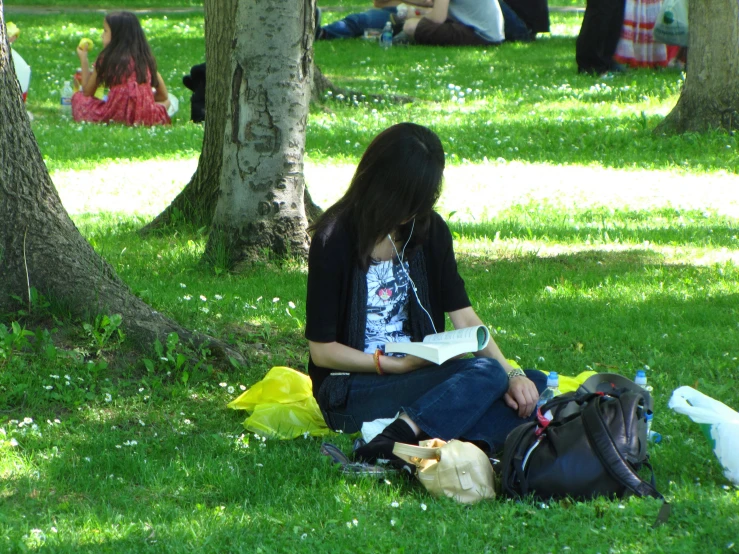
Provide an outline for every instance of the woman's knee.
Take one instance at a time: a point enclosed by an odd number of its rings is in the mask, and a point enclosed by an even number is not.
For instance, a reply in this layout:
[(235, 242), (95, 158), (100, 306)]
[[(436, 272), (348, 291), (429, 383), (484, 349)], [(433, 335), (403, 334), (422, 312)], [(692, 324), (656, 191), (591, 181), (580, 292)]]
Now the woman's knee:
[(479, 383), (479, 387), (490, 389), (491, 391), (501, 389), (505, 392), (507, 390), (508, 382), (507, 374), (500, 363), (496, 359), (481, 357), (460, 359), (461, 365), (458, 371), (461, 373), (467, 373), (474, 376)]

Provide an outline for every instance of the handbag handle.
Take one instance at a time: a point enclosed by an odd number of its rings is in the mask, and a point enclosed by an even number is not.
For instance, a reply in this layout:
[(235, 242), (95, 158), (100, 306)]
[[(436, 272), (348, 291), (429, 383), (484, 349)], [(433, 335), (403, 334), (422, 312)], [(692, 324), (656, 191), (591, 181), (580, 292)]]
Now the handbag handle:
[(413, 463), (412, 458), (429, 459), (439, 459), (439, 447), (426, 447), (416, 446), (398, 442), (395, 442), (392, 453), (408, 462)]

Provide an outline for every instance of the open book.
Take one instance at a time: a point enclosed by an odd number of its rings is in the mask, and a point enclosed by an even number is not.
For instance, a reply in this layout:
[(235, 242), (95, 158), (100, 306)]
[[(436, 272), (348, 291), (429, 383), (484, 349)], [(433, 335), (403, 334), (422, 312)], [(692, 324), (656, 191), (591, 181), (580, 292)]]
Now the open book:
[(461, 354), (479, 351), (487, 345), (490, 339), (490, 333), (486, 326), (480, 325), (445, 332), (428, 335), (420, 342), (409, 342), (389, 343), (385, 344), (385, 353), (399, 353), (410, 354), (427, 360), (437, 364), (441, 364), (451, 358)]

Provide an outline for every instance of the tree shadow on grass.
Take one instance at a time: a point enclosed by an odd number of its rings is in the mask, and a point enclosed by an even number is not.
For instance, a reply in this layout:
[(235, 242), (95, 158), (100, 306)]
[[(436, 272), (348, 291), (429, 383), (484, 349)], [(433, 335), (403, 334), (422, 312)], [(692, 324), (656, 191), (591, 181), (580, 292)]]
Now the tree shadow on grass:
[[(22, 456), (32, 468), (3, 483), (4, 521), (12, 545), (32, 528), (47, 529), (54, 524), (60, 531), (49, 544), (75, 552), (202, 551), (253, 551), (257, 542), (264, 550), (289, 551), (309, 545), (335, 551), (357, 544), (394, 547), (399, 537), (386, 529), (390, 518), (413, 525), (414, 533), (438, 517), (414, 521), (403, 509), (387, 513), (393, 500), (413, 508), (425, 502), (430, 511), (443, 510), (445, 521), (455, 522), (454, 539), (439, 535), (438, 541), (461, 540), (461, 532), (478, 549), (479, 528), (503, 517), (515, 521), (524, 516), (531, 526), (546, 528), (554, 514), (587, 527), (596, 515), (615, 533), (623, 531), (623, 512), (616, 502), (552, 505), (553, 509), (521, 514), (517, 503), (491, 503), (471, 510), (454, 504), (432, 500), (410, 483), (392, 478), (390, 486), (374, 481), (348, 481), (318, 455), (319, 438), (264, 442), (247, 433), (248, 448), (241, 438), (244, 413), (227, 410), (220, 387), (204, 382), (185, 386), (172, 381), (146, 403), (131, 385), (110, 404), (101, 404), (68, 418), (63, 427), (44, 429), (42, 436), (21, 440)], [(544, 258), (525, 255), (497, 259), (459, 254), (460, 270), (479, 315), (496, 330), (495, 339), (509, 357), (519, 356), (522, 365), (574, 375), (588, 368), (631, 375), (648, 364), (650, 382), (655, 386), (659, 429), (666, 437), (663, 445), (653, 449), (652, 457), (662, 489), (668, 481), (689, 483), (700, 475), (703, 497), (677, 500), (675, 509), (684, 514), (731, 518), (731, 505), (721, 502), (723, 478), (707, 444), (697, 426), (665, 409), (669, 390), (688, 383), (727, 403), (734, 403), (737, 364), (723, 353), (735, 351), (739, 307), (736, 268), (665, 264), (663, 256), (643, 249), (623, 252), (592, 251)], [(625, 503), (637, 518), (652, 519), (657, 507), (648, 501)], [(280, 320), (273, 316), (276, 340), (296, 341), (295, 330), (280, 329)], [(216, 377), (230, 383), (243, 382), (244, 372), (231, 368)], [(349, 450), (350, 437), (334, 436), (330, 440)], [(573, 547), (583, 539), (563, 530)], [(679, 526), (654, 539), (680, 534)], [(729, 533), (720, 527), (711, 529), (714, 537)]]
[[(4, 481), (6, 544), (16, 546), (33, 535), (31, 528), (46, 532), (46, 547), (68, 552), (222, 552), (367, 551), (388, 552), (405, 543), (394, 527), (410, 526), (408, 552), (417, 544), (417, 533), (436, 537), (434, 543), (452, 551), (464, 543), (477, 553), (513, 523), (525, 520), (532, 530), (543, 530), (556, 521), (559, 534), (577, 551), (593, 547), (593, 536), (582, 536), (582, 528), (592, 524), (594, 518), (609, 529), (609, 540), (625, 532), (625, 521), (651, 523), (659, 503), (648, 499), (636, 502), (603, 501), (551, 503), (549, 511), (532, 502), (486, 502), (472, 508), (427, 496), (420, 486), (397, 476), (387, 480), (345, 478), (318, 453), (319, 439), (263, 442), (250, 435), (248, 448), (239, 445), (240, 430), (232, 415), (217, 405), (208, 419), (201, 411), (190, 425), (179, 412), (182, 408), (189, 415), (198, 408), (162, 401), (145, 413), (128, 411), (123, 401), (101, 421), (77, 422), (56, 445), (50, 440), (24, 441), (25, 456), (33, 460), (34, 470), (26, 476)], [(681, 519), (692, 513), (691, 525), (703, 518), (733, 518), (730, 503), (715, 502), (718, 488), (710, 485), (723, 482), (716, 464), (705, 464), (711, 450), (698, 440), (692, 449), (676, 445), (671, 453), (657, 452), (655, 464), (660, 484), (673, 480), (680, 483), (682, 475), (700, 475), (706, 493), (701, 499), (675, 499), (673, 510)], [(687, 538), (678, 524), (653, 537), (645, 535), (639, 539), (643, 548), (653, 541), (656, 549), (668, 537), (700, 541), (695, 528)], [(728, 529), (711, 527), (712, 540), (723, 540)], [(454, 533), (439, 533), (439, 518), (454, 529)], [(335, 436), (330, 439), (347, 450), (349, 438)], [(537, 532), (527, 539), (541, 546), (542, 534)], [(146, 418), (146, 427), (140, 426), (137, 417)], [(698, 439), (699, 430), (686, 433)]]
[(543, 258), (525, 255), (495, 260), (459, 255), (461, 272), (465, 278), (469, 295), (490, 325), (505, 332), (499, 338), (503, 351), (520, 356), (530, 365), (577, 373), (588, 366), (613, 367), (630, 376), (641, 364), (654, 368), (656, 381), (667, 390), (704, 378), (709, 389), (728, 398), (729, 391), (722, 376), (730, 375), (739, 379), (739, 368), (729, 353), (735, 352), (739, 320), (739, 288), (736, 284), (739, 271), (735, 266), (696, 266), (685, 264), (665, 263), (661, 254), (643, 250), (612, 252), (595, 250)]

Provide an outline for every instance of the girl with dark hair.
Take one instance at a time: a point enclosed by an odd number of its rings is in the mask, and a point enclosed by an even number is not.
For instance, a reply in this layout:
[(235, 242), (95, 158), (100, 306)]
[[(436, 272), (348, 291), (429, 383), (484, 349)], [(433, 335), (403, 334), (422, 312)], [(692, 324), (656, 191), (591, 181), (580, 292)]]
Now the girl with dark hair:
[(433, 208), (440, 195), (445, 161), (443, 148), (438, 136), (426, 127), (402, 122), (383, 131), (369, 145), (344, 196), (314, 224), (309, 259), (305, 333), (310, 349), (309, 372), (318, 404), (330, 429), (351, 433), (359, 431), (364, 422), (401, 415), (380, 434), (355, 452), (359, 460), (395, 459), (392, 450), (395, 441), (417, 444), (420, 438), (467, 439), (492, 452), (501, 448), (508, 432), (531, 417), (540, 391), (545, 388), (545, 374), (512, 368), (493, 340), (473, 358), (455, 358), (438, 366), (416, 356), (393, 356), (383, 353), (386, 342), (418, 341), (428, 334), (444, 331), (446, 313), (456, 329), (482, 324), (466, 293), (463, 279), (458, 275), (450, 230)]
[[(102, 36), (103, 49), (90, 72), (87, 49), (82, 42), (76, 51), (81, 63), (81, 91), (72, 96), (72, 113), (75, 121), (106, 122), (114, 121), (132, 125), (146, 125), (167, 124), (171, 122), (168, 113), (170, 101), (166, 86), (158, 71), (156, 62), (139, 21), (135, 14), (128, 12), (117, 12), (106, 15), (103, 24), (104, 30)], [(110, 88), (106, 100), (96, 98), (95, 93), (101, 85)]]

